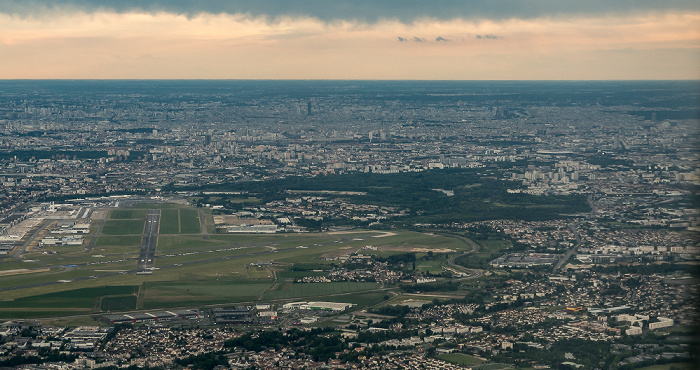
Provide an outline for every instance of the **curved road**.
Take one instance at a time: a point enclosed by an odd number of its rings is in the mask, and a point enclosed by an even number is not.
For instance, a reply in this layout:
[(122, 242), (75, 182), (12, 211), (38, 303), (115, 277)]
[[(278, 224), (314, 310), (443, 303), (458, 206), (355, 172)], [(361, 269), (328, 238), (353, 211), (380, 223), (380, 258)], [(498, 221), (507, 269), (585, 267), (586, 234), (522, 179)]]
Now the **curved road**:
[(470, 275), (464, 278), (454, 279), (457, 280), (464, 280), (475, 279), (480, 277), (484, 275), (484, 271), (479, 269), (470, 269), (455, 263), (455, 259), (462, 256), (473, 253), (481, 247), (477, 243), (470, 239), (462, 236), (450, 234), (446, 234), (442, 233), (441, 235), (456, 238), (462, 241), (471, 246), (471, 250), (461, 253), (463, 254), (452, 256), (447, 260), (447, 264), (454, 269), (465, 272)]

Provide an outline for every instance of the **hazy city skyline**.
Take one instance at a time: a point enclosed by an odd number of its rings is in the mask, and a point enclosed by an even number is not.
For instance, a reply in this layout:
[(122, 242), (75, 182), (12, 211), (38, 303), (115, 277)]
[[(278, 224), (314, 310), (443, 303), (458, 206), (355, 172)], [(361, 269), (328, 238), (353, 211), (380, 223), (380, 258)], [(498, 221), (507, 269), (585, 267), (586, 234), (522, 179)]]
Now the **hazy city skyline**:
[(260, 3), (244, 1), (209, 1), (183, 4), (169, 1), (0, 1), (0, 61), (4, 67), (0, 73), (2, 79), (310, 79), (392, 79), (499, 80), (698, 79), (700, 68), (700, 5), (692, 1), (649, 2), (645, 1), (588, 2), (584, 5), (574, 2), (539, 1), (524, 3), (516, 1), (490, 2), (443, 1), (439, 3), (346, 1), (323, 2), (275, 1)]

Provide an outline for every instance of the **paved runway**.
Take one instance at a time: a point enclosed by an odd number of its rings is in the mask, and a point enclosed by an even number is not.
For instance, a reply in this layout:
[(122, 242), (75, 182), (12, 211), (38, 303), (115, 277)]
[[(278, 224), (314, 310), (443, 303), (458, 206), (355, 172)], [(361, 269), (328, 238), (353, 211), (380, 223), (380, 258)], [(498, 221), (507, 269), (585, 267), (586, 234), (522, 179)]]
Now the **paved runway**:
[(154, 264), (155, 252), (157, 242), (159, 226), (160, 210), (148, 210), (142, 241), (141, 251), (139, 256), (137, 272), (146, 271), (150, 271)]

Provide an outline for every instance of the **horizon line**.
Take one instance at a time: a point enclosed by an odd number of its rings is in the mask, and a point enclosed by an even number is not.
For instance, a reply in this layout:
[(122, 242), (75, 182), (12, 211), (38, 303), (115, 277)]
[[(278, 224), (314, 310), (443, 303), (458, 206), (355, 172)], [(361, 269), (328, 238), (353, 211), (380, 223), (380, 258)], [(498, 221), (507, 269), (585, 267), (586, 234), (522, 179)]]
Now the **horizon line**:
[(291, 81), (316, 81), (320, 82), (329, 81), (345, 81), (350, 82), (355, 81), (400, 82), (691, 82), (693, 81), (700, 82), (700, 78), (676, 79), (320, 79), (313, 78), (309, 79), (297, 78), (284, 79), (266, 78), (0, 78), (0, 81)]

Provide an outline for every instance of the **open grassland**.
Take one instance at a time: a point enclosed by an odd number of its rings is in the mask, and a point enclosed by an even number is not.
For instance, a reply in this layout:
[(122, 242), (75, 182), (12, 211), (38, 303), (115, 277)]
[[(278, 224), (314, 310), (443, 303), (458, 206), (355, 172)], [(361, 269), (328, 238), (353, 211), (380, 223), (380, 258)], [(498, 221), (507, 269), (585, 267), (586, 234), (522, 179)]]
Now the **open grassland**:
[[(156, 266), (164, 266), (174, 264), (193, 263), (204, 260), (210, 261), (208, 260), (222, 261), (226, 260), (239, 264), (242, 262), (241, 257), (248, 263), (256, 261), (248, 254), (259, 255), (268, 255), (269, 250), (261, 247), (253, 247), (249, 248), (244, 248), (236, 250), (222, 250), (220, 251), (212, 250), (205, 252), (196, 252), (183, 254), (163, 256), (156, 258)], [(266, 257), (258, 257), (262, 259)]]
[(119, 311), (132, 310), (136, 309), (137, 297), (134, 293), (133, 295), (120, 296), (116, 297), (102, 297), (100, 304), (100, 309), (105, 312), (114, 311)]
[[(366, 230), (332, 233), (211, 235), (209, 240), (201, 239), (198, 212), (190, 208), (188, 215), (192, 231), (197, 228), (195, 235), (173, 234), (159, 236), (155, 265), (158, 269), (150, 275), (135, 275), (136, 259), (139, 252), (140, 235), (108, 235), (89, 253), (81, 246), (56, 248), (56, 254), (29, 253), (32, 262), (9, 261), (0, 263), (0, 269), (6, 270), (27, 268), (36, 269), (22, 274), (0, 275), (0, 288), (15, 288), (0, 292), (0, 317), (8, 318), (56, 316), (70, 312), (91, 313), (132, 309), (137, 303), (132, 293), (84, 294), (76, 298), (65, 298), (59, 293), (119, 285), (140, 286), (139, 308), (180, 307), (233, 302), (295, 299), (341, 301), (365, 305), (375, 305), (394, 298), (387, 292), (377, 290), (379, 284), (347, 282), (303, 284), (293, 283), (293, 279), (325, 274), (317, 270), (328, 270), (335, 261), (327, 258), (360, 251), (384, 256), (412, 251), (419, 247), (417, 268), (426, 271), (437, 272), (443, 264), (444, 253), (435, 252), (432, 259), (420, 260), (431, 249), (469, 250), (467, 244), (457, 238), (406, 231), (387, 232)], [(128, 232), (125, 223), (137, 222), (142, 229), (144, 220), (126, 219), (107, 220), (114, 232)], [(182, 207), (164, 207), (164, 213), (177, 214)], [(269, 268), (253, 266), (259, 262), (273, 263)], [(362, 248), (369, 245), (377, 247), (377, 252)], [(132, 212), (119, 217), (135, 217)]]
[(296, 271), (285, 269), (277, 272), (277, 277), (280, 279), (295, 279), (302, 278), (308, 276), (322, 276), (327, 274), (327, 272), (321, 271), (303, 270), (305, 271)]
[(268, 268), (259, 266), (250, 266), (246, 268), (246, 274), (249, 279), (262, 280), (268, 280), (273, 278), (272, 270)]
[(352, 310), (357, 310), (367, 308), (367, 307), (376, 305), (384, 301), (385, 297), (388, 294), (384, 291), (376, 291), (357, 291), (344, 294), (338, 294), (336, 295), (319, 297), (318, 299), (322, 301), (333, 302), (352, 303), (358, 306), (352, 308)]
[(375, 283), (359, 282), (343, 282), (321, 283), (295, 283), (283, 282), (264, 294), (264, 298), (269, 299), (283, 299), (322, 296), (372, 290), (378, 288), (379, 284)]
[(78, 317), (72, 317), (53, 319), (41, 322), (46, 325), (58, 327), (65, 327), (88, 326), (97, 326), (101, 324), (99, 317), (91, 316), (82, 316)]
[(137, 235), (119, 236), (106, 235), (98, 237), (98, 238), (95, 244), (96, 247), (109, 246), (140, 246), (142, 240), (141, 236)]
[(145, 285), (144, 300), (144, 308), (171, 307), (191, 306), (204, 303), (213, 304), (217, 303), (255, 301), (266, 289), (270, 288), (271, 283), (258, 283), (238, 282), (230, 281), (196, 282), (188, 284), (156, 283)]
[(201, 229), (198, 210), (193, 209), (179, 209), (180, 217), (180, 232), (184, 234), (190, 234), (201, 233)]
[(183, 205), (171, 203), (137, 203), (139, 204), (134, 204), (131, 208), (136, 210), (151, 209), (178, 209), (184, 207)]
[(204, 240), (199, 236), (167, 236), (163, 235), (158, 237), (158, 244), (155, 252), (159, 255), (178, 253), (202, 251), (217, 249), (226, 244), (222, 241), (212, 240)]
[(120, 209), (110, 211), (109, 219), (146, 219), (146, 210), (140, 210)]
[(102, 230), (102, 234), (109, 235), (129, 235), (142, 234), (144, 229), (145, 220), (137, 220), (131, 219), (129, 220), (108, 220), (106, 221)]
[(179, 211), (175, 209), (166, 209), (161, 211), (159, 231), (160, 234), (176, 234), (180, 233)]
[[(82, 311), (94, 311), (100, 301), (115, 295), (128, 296), (134, 297), (138, 291), (138, 287), (134, 286), (105, 286), (99, 287), (78, 289), (42, 294), (10, 300), (0, 301), (0, 317), (16, 317), (17, 313), (23, 311), (41, 313), (51, 311), (65, 311), (69, 312)], [(26, 315), (23, 317), (29, 317), (32, 315)]]
[(0, 271), (4, 271), (20, 269), (30, 269), (44, 267), (45, 264), (38, 260), (26, 260), (32, 262), (24, 262), (20, 260), (16, 260), (7, 258), (0, 260)]

